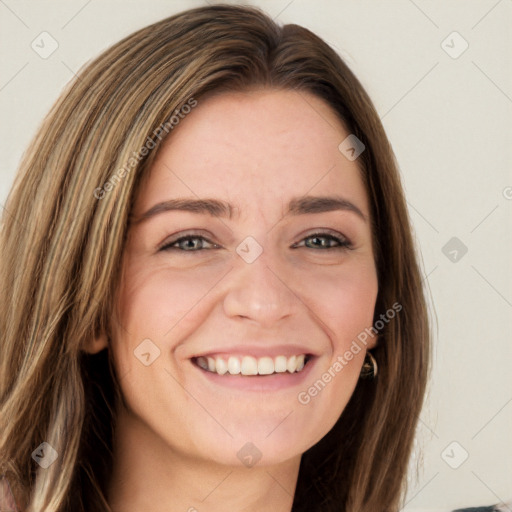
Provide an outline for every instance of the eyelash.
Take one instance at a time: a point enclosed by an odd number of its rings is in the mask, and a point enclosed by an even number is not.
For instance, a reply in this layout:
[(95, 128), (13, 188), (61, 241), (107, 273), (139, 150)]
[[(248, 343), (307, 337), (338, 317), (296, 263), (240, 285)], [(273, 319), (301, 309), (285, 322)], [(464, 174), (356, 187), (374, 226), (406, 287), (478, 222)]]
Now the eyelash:
[[(203, 236), (199, 235), (189, 234), (181, 237), (162, 246), (158, 251), (168, 251), (179, 250), (183, 252), (198, 252), (202, 250), (209, 250), (221, 247), (220, 246), (210, 241)], [(316, 232), (302, 239), (299, 243), (312, 238), (324, 238), (328, 240), (336, 242), (337, 246), (326, 247), (321, 250), (344, 250), (351, 249), (352, 247), (351, 243), (347, 240), (326, 232)], [(205, 248), (186, 250), (174, 246), (184, 241), (189, 241), (195, 239), (200, 239), (212, 245), (213, 247), (205, 249)], [(300, 247), (298, 244), (295, 244), (291, 247), (295, 249)], [(315, 248), (307, 247), (306, 248), (314, 249)]]
[[(302, 239), (300, 243), (305, 240), (313, 238), (324, 238), (328, 240), (336, 242), (338, 244), (337, 246), (327, 247), (323, 250), (344, 250), (353, 248), (348, 239), (337, 236), (327, 232), (317, 232), (309, 235)], [(300, 247), (296, 244), (294, 244), (293, 248), (297, 248)]]

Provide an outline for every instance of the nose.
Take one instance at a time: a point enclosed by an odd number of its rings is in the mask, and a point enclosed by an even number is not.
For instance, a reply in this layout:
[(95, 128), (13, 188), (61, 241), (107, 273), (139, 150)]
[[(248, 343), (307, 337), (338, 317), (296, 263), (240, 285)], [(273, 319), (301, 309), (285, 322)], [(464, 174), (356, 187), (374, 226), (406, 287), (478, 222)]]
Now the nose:
[(289, 277), (291, 273), (276, 263), (275, 258), (271, 261), (270, 256), (264, 251), (253, 263), (247, 263), (240, 258), (235, 264), (235, 268), (230, 272), (229, 281), (223, 303), (224, 313), (231, 318), (245, 318), (253, 321), (262, 327), (272, 327), (278, 322), (292, 315), (300, 309), (300, 300), (292, 290)]

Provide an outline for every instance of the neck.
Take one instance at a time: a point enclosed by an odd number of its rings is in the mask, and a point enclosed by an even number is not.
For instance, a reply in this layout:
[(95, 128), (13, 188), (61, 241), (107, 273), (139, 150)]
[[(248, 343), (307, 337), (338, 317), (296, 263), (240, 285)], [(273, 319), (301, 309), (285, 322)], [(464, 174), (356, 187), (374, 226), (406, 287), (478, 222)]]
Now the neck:
[(139, 420), (125, 413), (117, 424), (113, 453), (114, 459), (112, 476), (108, 486), (107, 498), (113, 512), (132, 512), (144, 510), (155, 512), (181, 511), (186, 512), (223, 512), (228, 509), (249, 512), (258, 511), (291, 512), (300, 463), (299, 457), (274, 465), (247, 467), (226, 465), (202, 458), (192, 457), (171, 447)]

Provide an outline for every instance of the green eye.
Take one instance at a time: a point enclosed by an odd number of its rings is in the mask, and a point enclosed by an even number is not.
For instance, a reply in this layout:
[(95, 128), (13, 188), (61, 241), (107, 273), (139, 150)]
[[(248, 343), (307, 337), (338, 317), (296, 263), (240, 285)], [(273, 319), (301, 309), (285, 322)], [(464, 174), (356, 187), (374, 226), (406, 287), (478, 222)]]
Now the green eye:
[[(333, 235), (329, 233), (315, 233), (306, 237), (300, 242), (292, 246), (294, 248), (304, 247), (310, 249), (335, 250), (351, 248), (351, 244), (347, 239)], [(187, 235), (176, 239), (166, 244), (159, 249), (161, 251), (172, 251), (195, 252), (214, 249), (220, 246), (211, 242), (204, 237), (199, 235)]]
[(352, 247), (349, 241), (333, 235), (328, 233), (315, 233), (303, 239), (300, 243), (295, 245), (294, 247), (298, 247), (303, 246), (307, 248), (314, 249), (324, 249), (328, 250), (337, 249), (344, 249)]
[[(194, 235), (188, 235), (179, 238), (167, 244), (160, 248), (160, 251), (164, 251), (177, 250), (188, 252), (196, 252), (202, 250), (215, 248), (219, 247), (217, 245), (212, 243), (202, 236)], [(204, 247), (203, 242), (210, 245), (212, 247)]]

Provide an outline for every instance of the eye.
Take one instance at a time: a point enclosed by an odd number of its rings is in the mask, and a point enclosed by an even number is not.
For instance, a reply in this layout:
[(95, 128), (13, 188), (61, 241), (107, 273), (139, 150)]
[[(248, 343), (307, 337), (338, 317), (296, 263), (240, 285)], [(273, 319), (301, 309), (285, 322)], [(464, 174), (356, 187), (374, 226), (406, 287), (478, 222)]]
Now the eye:
[[(294, 248), (305, 247), (309, 249), (338, 250), (351, 248), (351, 243), (344, 237), (325, 232), (317, 232), (306, 237), (300, 242), (291, 247)], [(204, 250), (208, 250), (220, 248), (220, 246), (212, 242), (203, 236), (194, 234), (188, 234), (167, 242), (158, 251), (169, 251), (198, 252)]]
[[(189, 235), (182, 236), (173, 241), (166, 243), (161, 247), (160, 246), (159, 251), (171, 251), (173, 250), (189, 252), (197, 252), (205, 249), (209, 250), (213, 248), (219, 248), (220, 246), (211, 242), (202, 236), (198, 235), (189, 234)], [(205, 247), (204, 243), (208, 244), (211, 247)]]
[(314, 249), (337, 250), (351, 248), (351, 243), (347, 239), (325, 232), (317, 232), (319, 233), (314, 233), (306, 237), (300, 242), (291, 246), (295, 248), (303, 246), (307, 248)]

